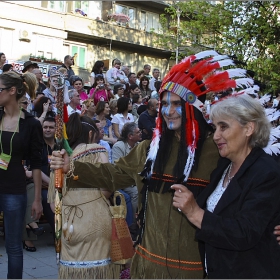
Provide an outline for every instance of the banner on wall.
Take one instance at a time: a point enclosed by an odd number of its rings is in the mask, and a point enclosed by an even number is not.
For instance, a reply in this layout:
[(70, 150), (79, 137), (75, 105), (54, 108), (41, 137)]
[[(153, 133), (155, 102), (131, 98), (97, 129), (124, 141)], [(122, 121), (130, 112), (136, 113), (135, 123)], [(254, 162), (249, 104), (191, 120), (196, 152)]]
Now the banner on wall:
[[(57, 65), (53, 65), (45, 63), (40, 63), (34, 62), (38, 64), (39, 68), (42, 72), (43, 76), (43, 79), (46, 80), (48, 79), (49, 71), (52, 70), (56, 70), (61, 66)], [(12, 60), (9, 60), (6, 62), (13, 65), (13, 70), (21, 74), (24, 67), (24, 62)]]

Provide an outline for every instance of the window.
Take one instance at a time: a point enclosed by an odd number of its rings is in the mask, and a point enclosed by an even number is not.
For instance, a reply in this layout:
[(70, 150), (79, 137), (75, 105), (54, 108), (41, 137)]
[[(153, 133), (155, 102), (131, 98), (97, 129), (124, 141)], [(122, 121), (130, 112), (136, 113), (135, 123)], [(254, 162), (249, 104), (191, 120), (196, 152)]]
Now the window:
[[(129, 27), (134, 28), (135, 28), (135, 21), (136, 13), (135, 8), (130, 7), (117, 4), (115, 4), (115, 13), (118, 14), (123, 14), (129, 16), (130, 19), (128, 23)], [(124, 25), (127, 23), (122, 23), (120, 24)]]
[(48, 1), (48, 9), (50, 9), (61, 12), (65, 12), (65, 5), (66, 1)]
[(74, 11), (74, 13), (76, 9), (79, 9), (84, 12), (87, 16), (88, 17), (96, 19), (97, 17), (101, 18), (102, 1), (74, 1), (74, 6), (73, 4)]
[(72, 45), (71, 48), (71, 54), (74, 58), (74, 65), (77, 66), (82, 67), (80, 68), (85, 68), (86, 64), (85, 63), (86, 48), (85, 47)]
[(161, 26), (159, 20), (159, 14), (152, 13), (147, 11), (141, 11), (140, 26), (141, 30), (144, 30), (148, 32), (152, 30), (153, 30), (158, 33), (160, 33), (161, 29)]

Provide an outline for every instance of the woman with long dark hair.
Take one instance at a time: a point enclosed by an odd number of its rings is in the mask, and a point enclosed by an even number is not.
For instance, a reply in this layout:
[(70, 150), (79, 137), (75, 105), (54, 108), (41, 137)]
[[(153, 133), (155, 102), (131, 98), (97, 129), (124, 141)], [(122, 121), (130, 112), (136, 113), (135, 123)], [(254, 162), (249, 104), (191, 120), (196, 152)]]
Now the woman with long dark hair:
[(41, 192), (41, 186), (42, 182), (41, 175), (41, 154), (43, 146), (42, 129), (40, 122), (35, 119), (32, 115), (19, 107), (18, 100), (28, 92), (31, 98), (35, 98), (36, 84), (36, 78), (34, 74), (27, 72), (21, 76), (17, 73), (12, 71), (0, 75), (0, 105), (3, 109), (0, 112), (0, 146), (1, 150), (0, 159), (0, 211), (4, 211), (5, 237), (6, 249), (8, 257), (8, 271), (7, 278), (14, 278), (18, 279), (22, 278), (23, 262), (22, 233), (27, 200), (26, 191), (26, 177), (24, 168), (22, 161), (29, 158), (35, 187), (35, 197), (30, 214), (34, 220), (39, 219), (42, 213)]
[[(92, 70), (90, 76), (90, 81), (92, 87), (95, 82), (95, 78), (97, 74), (99, 74), (103, 75), (104, 62), (99, 60), (95, 62), (92, 68)], [(105, 81), (105, 76), (103, 76), (104, 78)]]
[(50, 98), (43, 96), (41, 97), (40, 97), (36, 103), (35, 103), (33, 111), (35, 112), (35, 117), (39, 120), (42, 125), (44, 120), (47, 117), (52, 117), (54, 118), (56, 114), (53, 111), (52, 103), (50, 99)]
[(113, 126), (114, 133), (117, 138), (119, 138), (121, 134), (122, 129), (125, 123), (130, 122), (134, 122), (134, 118), (132, 114), (128, 112), (132, 110), (132, 104), (129, 98), (125, 97), (120, 97), (117, 102), (118, 112), (119, 113), (115, 114), (111, 122), (112, 122)]
[(144, 76), (140, 78), (139, 88), (140, 88), (143, 99), (146, 99), (146, 102), (151, 96), (152, 91), (149, 87), (149, 78), (145, 76)]
[(105, 84), (105, 80), (103, 75), (99, 74), (98, 73), (95, 77), (95, 81), (89, 93), (90, 99), (91, 97), (94, 101), (94, 103), (96, 106), (98, 102), (101, 101), (109, 102), (114, 96), (109, 85), (107, 84)]

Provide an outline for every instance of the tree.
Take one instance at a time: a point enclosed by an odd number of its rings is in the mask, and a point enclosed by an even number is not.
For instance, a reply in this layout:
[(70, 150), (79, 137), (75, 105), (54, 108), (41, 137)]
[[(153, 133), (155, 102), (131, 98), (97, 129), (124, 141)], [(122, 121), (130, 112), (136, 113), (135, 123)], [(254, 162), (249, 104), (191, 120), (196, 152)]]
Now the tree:
[[(213, 6), (210, 1), (173, 1), (173, 4), (166, 8), (166, 14), (161, 15), (161, 24), (163, 28), (163, 35), (160, 36), (157, 44), (162, 47), (168, 48), (175, 52), (179, 37), (180, 58), (198, 51), (208, 49), (214, 49), (221, 53), (225, 53), (231, 56), (244, 67), (253, 71), (256, 73), (255, 79), (258, 79), (262, 83), (266, 84), (266, 90), (279, 88), (278, 84), (280, 79), (280, 69), (279, 65), (280, 51), (280, 26), (279, 22), (280, 2), (270, 1), (228, 1), (220, 2)], [(177, 27), (177, 13), (180, 12), (180, 21), (179, 30)], [(174, 58), (174, 52), (171, 57)]]

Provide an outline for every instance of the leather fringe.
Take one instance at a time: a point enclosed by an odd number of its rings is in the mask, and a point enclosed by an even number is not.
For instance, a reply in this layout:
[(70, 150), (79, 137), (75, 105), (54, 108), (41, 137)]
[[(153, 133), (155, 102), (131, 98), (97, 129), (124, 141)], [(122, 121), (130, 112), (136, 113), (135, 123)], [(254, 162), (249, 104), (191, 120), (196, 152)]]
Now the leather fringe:
[(121, 271), (122, 265), (110, 264), (109, 265), (97, 267), (83, 268), (75, 268), (62, 265), (59, 266), (59, 276), (58, 274), (59, 279), (119, 279)]

